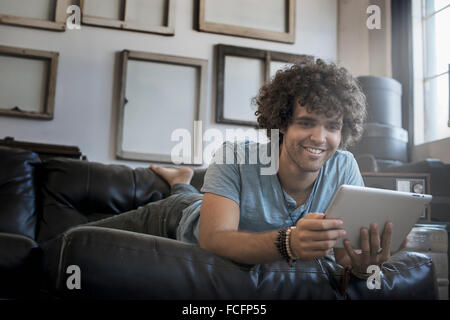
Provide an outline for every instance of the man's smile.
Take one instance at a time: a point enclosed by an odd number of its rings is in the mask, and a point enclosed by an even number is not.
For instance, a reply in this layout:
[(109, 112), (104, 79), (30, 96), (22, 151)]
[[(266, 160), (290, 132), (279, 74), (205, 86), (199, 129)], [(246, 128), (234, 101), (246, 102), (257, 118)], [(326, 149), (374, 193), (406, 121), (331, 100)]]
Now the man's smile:
[(316, 156), (319, 155), (320, 155), (326, 151), (323, 149), (310, 147), (302, 146), (302, 148), (306, 150), (309, 153)]

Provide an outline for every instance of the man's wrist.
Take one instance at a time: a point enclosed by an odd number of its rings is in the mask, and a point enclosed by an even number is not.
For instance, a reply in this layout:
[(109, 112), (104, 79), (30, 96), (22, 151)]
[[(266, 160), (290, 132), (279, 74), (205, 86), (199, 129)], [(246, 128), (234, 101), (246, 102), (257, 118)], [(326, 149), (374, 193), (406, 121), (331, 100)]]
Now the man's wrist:
[(279, 253), (283, 259), (287, 262), (290, 267), (293, 267), (296, 263), (297, 257), (295, 257), (291, 249), (290, 242), (290, 236), (292, 232), (292, 230), (296, 228), (295, 227), (292, 227), (288, 228), (281, 228), (278, 232), (277, 238), (275, 242), (275, 246), (276, 246)]

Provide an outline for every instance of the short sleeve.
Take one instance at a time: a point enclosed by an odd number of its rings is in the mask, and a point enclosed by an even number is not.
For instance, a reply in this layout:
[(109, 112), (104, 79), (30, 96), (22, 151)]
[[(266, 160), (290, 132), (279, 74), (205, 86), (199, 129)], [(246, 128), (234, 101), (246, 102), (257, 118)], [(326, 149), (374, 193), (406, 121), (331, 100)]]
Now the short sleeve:
[(353, 155), (354, 154), (348, 153), (349, 154), (347, 162), (346, 179), (345, 184), (352, 185), (360, 186), (364, 186), (364, 182), (360, 172), (359, 167)]
[(241, 177), (239, 169), (237, 155), (235, 151), (235, 144), (226, 141), (216, 152), (211, 163), (206, 171), (203, 186), (200, 191), (206, 193), (211, 193), (225, 197), (226, 197), (234, 201), (240, 206)]

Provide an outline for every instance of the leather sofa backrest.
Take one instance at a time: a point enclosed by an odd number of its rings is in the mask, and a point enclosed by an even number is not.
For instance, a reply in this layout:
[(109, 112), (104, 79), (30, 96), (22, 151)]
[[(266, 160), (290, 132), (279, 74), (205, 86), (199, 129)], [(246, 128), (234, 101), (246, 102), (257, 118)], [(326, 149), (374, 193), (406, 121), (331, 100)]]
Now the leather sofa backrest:
[(40, 163), (38, 155), (32, 152), (28, 151), (0, 146), (0, 232), (24, 235), (35, 240), (35, 234), (37, 219), (36, 192), (35, 165)]
[(133, 169), (123, 165), (109, 165), (93, 162), (62, 158), (53, 158), (42, 163), (42, 217), (39, 221), (38, 236), (38, 242), (43, 242), (63, 232), (71, 227), (111, 216), (135, 209), (147, 203), (159, 200), (169, 195), (169, 186), (163, 179), (147, 168), (139, 168)]

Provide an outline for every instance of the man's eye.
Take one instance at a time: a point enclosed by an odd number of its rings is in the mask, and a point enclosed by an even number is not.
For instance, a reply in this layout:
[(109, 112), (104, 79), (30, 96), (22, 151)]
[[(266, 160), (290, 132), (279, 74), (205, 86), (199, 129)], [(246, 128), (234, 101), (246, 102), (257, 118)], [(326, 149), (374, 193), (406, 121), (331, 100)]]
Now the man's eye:
[(333, 125), (329, 126), (329, 129), (333, 131), (337, 131), (341, 129), (341, 126), (339, 125)]
[(297, 123), (299, 123), (299, 125), (304, 126), (310, 126), (313, 124), (311, 122), (301, 121)]

